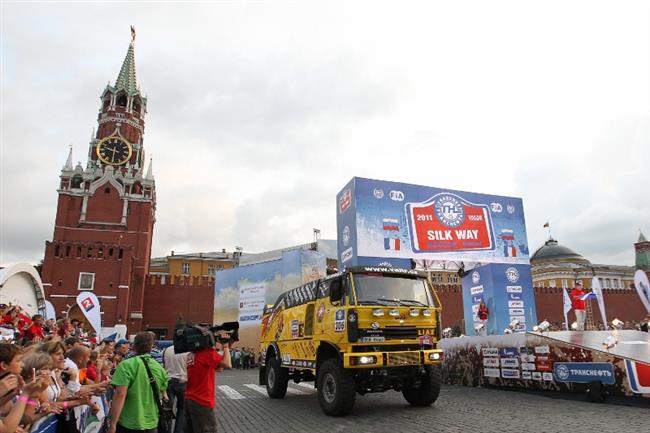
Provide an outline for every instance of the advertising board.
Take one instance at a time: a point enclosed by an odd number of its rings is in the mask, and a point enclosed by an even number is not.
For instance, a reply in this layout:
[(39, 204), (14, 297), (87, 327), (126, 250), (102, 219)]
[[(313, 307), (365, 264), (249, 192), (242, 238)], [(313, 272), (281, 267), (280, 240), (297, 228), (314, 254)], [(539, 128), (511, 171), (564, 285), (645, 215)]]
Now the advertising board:
[(379, 264), (382, 260), (404, 266), (402, 262), (417, 259), (496, 263), (527, 264), (529, 253), (525, 225), (523, 206), (521, 198), (474, 193), (447, 189), (354, 177), (337, 195), (337, 224), (339, 260), (345, 266)]

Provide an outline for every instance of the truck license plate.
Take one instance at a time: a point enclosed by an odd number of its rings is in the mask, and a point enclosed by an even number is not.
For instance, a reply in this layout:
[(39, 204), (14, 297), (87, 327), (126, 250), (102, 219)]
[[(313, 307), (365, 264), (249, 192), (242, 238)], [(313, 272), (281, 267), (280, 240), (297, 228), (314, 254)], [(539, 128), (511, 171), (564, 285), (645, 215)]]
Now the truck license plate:
[(372, 336), (368, 337), (361, 337), (361, 342), (385, 342), (385, 337), (381, 336)]

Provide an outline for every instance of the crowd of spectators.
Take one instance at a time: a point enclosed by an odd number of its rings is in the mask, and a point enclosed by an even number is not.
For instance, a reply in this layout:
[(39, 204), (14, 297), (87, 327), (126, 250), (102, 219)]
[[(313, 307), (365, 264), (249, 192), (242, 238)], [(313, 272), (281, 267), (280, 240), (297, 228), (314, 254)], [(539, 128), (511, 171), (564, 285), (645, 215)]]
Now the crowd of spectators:
[(52, 415), (58, 418), (58, 433), (77, 433), (73, 409), (84, 405), (94, 415), (102, 410), (94, 397), (105, 395), (111, 382), (112, 375), (117, 365), (128, 356), (130, 346), (127, 340), (115, 341), (115, 338), (98, 341), (95, 333), (88, 329), (82, 321), (65, 318), (58, 320), (45, 320), (41, 314), (30, 316), (20, 306), (0, 305), (0, 433), (27, 432), (41, 418)]

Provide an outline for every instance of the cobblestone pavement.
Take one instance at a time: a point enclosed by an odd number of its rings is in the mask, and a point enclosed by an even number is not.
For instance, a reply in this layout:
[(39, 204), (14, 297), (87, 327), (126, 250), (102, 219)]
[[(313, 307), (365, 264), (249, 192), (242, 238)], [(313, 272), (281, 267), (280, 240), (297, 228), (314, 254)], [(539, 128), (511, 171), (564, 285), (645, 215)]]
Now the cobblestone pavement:
[(650, 403), (650, 399), (643, 399), (640, 405), (606, 404), (589, 403), (580, 396), (563, 396), (492, 389), (455, 386), (444, 386), (438, 400), (433, 406), (425, 408), (411, 408), (399, 393), (391, 391), (363, 396), (358, 395), (353, 413), (345, 418), (327, 417), (320, 409), (316, 392), (311, 383), (291, 384), (284, 400), (272, 400), (267, 397), (265, 387), (257, 385), (258, 370), (242, 371), (232, 370), (217, 374), (217, 408), (220, 432), (290, 433), (385, 432), (470, 432), (474, 433), (491, 432), (596, 432), (639, 433), (650, 432)]

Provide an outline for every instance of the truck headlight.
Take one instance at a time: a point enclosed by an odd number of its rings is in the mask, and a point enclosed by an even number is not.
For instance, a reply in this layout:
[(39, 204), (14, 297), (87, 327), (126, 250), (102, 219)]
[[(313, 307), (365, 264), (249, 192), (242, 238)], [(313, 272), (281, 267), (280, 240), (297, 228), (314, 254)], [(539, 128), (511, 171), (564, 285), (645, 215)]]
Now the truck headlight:
[(376, 357), (374, 356), (363, 356), (359, 357), (359, 363), (362, 364), (375, 364), (376, 362)]
[(384, 316), (384, 310), (379, 308), (377, 309), (373, 309), (372, 314), (374, 315), (372, 316), (379, 317)]
[(400, 313), (398, 309), (392, 309), (389, 311), (389, 315), (393, 317), (399, 317)]
[(434, 352), (429, 354), (429, 360), (432, 361), (436, 361), (441, 359), (441, 353), (437, 352)]
[(415, 317), (419, 316), (420, 312), (419, 310), (415, 309), (411, 309), (410, 312), (410, 316)]
[(433, 313), (429, 310), (424, 310), (422, 314), (426, 317), (430, 317), (432, 314)]

